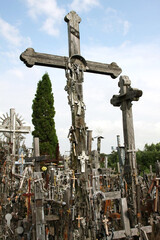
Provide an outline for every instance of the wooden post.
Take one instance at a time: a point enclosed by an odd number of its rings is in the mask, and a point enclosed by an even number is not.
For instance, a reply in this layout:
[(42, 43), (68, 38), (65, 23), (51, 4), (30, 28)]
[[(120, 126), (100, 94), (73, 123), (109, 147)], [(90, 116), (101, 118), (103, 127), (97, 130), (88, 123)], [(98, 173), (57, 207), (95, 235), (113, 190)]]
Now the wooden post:
[[(39, 138), (37, 137), (36, 137), (33, 139), (34, 143), (34, 156), (35, 158), (40, 156), (39, 142)], [(36, 172), (40, 172), (40, 163), (36, 161), (36, 158), (35, 161), (35, 170)]]
[(123, 226), (123, 227), (125, 231), (126, 236), (130, 236), (131, 234), (130, 224), (128, 216), (128, 212), (127, 212), (128, 210), (126, 198), (122, 198), (120, 199), (121, 209), (121, 218)]
[(35, 209), (36, 231), (36, 240), (45, 240), (45, 222), (44, 215), (43, 198), (43, 194), (41, 190), (41, 184), (40, 180), (42, 177), (42, 173), (40, 172), (34, 172), (35, 186)]
[(88, 157), (91, 153), (92, 149), (92, 130), (87, 130), (87, 149)]

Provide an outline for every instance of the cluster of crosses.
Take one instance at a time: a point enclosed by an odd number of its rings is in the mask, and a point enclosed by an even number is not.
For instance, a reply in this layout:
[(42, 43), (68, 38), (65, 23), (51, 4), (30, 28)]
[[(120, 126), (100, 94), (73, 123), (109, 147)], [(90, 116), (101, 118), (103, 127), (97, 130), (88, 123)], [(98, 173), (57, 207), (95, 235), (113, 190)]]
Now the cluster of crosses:
[[(6, 204), (5, 215), (5, 220), (0, 219), (3, 223), (6, 221), (7, 234), (5, 235), (2, 228), (0, 229), (3, 239), (22, 239), (45, 240), (52, 239), (56, 240), (63, 239), (69, 240), (124, 239), (130, 239), (149, 240), (148, 236), (152, 234), (152, 224), (145, 220), (141, 213), (141, 199), (142, 187), (140, 183), (137, 170), (135, 144), (132, 111), (132, 101), (137, 101), (142, 95), (142, 91), (131, 87), (131, 82), (128, 76), (120, 76), (118, 85), (120, 89), (119, 95), (114, 95), (111, 100), (111, 105), (120, 107), (122, 111), (124, 138), (124, 146), (125, 160), (122, 161), (121, 147), (119, 145), (120, 166), (120, 170), (119, 174), (114, 174), (111, 169), (101, 169), (99, 164), (100, 154), (100, 142), (102, 137), (98, 137), (98, 146), (97, 151), (91, 151), (91, 144), (92, 136), (91, 131), (88, 131), (85, 121), (85, 105), (83, 101), (83, 90), (82, 86), (84, 79), (84, 72), (87, 72), (108, 75), (112, 78), (116, 78), (120, 75), (122, 71), (116, 63), (107, 64), (89, 61), (84, 59), (80, 54), (80, 40), (79, 25), (81, 19), (73, 10), (64, 17), (68, 27), (69, 51), (69, 57), (65, 57), (35, 52), (31, 47), (21, 54), (20, 58), (29, 68), (35, 65), (53, 67), (64, 69), (67, 80), (65, 88), (68, 95), (68, 102), (70, 106), (72, 123), (69, 132), (69, 137), (71, 144), (71, 151), (70, 160), (65, 163), (65, 169), (60, 171), (53, 162), (49, 162), (47, 173), (41, 172), (41, 162), (46, 159), (39, 157), (39, 146), (37, 137), (34, 140), (34, 157), (25, 161), (26, 164), (19, 175), (15, 170), (15, 147), (13, 143), (12, 155), (12, 179), (20, 178), (17, 184), (17, 195), (13, 193), (15, 189), (12, 186), (8, 191), (8, 195), (12, 192), (12, 197), (16, 195), (20, 200), (19, 207), (26, 198), (26, 217), (19, 211), (19, 219), (17, 215), (17, 225), (14, 232), (11, 222), (16, 218), (13, 212), (18, 210)], [(16, 130), (14, 127), (13, 109), (11, 115), (12, 123), (9, 130), (4, 126), (0, 127), (1, 132), (8, 131), (12, 137), (11, 141), (14, 143), (16, 131), (23, 133), (27, 133), (29, 129), (22, 127)], [(157, 196), (154, 205), (157, 208), (151, 213), (160, 211), (158, 205), (159, 202), (158, 186), (156, 191)], [(159, 179), (157, 176), (154, 180), (149, 190), (151, 194), (155, 183), (159, 186)], [(45, 165), (42, 170), (46, 170)], [(8, 181), (12, 182), (9, 177)]]

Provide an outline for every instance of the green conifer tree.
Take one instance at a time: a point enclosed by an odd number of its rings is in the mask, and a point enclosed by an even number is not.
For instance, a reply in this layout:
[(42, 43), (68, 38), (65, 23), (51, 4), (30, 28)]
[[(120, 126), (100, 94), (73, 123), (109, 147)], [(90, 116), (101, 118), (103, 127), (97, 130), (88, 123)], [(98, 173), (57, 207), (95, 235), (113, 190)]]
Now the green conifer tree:
[(32, 122), (34, 126), (34, 130), (31, 134), (35, 137), (39, 137), (40, 147), (40, 154), (43, 155), (49, 155), (53, 157), (56, 157), (56, 152), (58, 148), (58, 139), (56, 133), (54, 117), (55, 116), (54, 99), (52, 91), (52, 87), (50, 79), (48, 73), (45, 73), (42, 78), (43, 79), (39, 81), (37, 85), (37, 89), (34, 100), (33, 99), (32, 110), (33, 110), (32, 117)]

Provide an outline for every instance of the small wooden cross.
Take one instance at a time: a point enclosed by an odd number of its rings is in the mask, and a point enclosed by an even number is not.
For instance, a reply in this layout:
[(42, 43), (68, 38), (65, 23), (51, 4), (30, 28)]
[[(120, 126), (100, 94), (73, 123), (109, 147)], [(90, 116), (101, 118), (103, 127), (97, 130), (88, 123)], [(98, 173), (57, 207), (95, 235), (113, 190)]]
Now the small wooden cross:
[(73, 188), (75, 188), (75, 180), (77, 180), (77, 178), (75, 176), (74, 169), (73, 172), (73, 177), (70, 179), (73, 179)]
[(27, 217), (29, 217), (29, 215), (31, 212), (31, 206), (30, 208), (31, 200), (31, 196), (35, 195), (33, 194), (35, 193), (31, 193), (31, 180), (29, 177), (28, 184), (28, 193), (24, 193), (23, 196), (27, 197), (27, 202), (28, 200), (27, 207)]
[(103, 221), (105, 227), (105, 231), (107, 236), (109, 235), (108, 226), (108, 221), (109, 221), (106, 217), (105, 215)]
[(76, 218), (78, 221), (78, 228), (80, 228), (80, 220), (82, 220), (84, 218), (79, 216), (81, 215), (78, 215), (78, 218)]

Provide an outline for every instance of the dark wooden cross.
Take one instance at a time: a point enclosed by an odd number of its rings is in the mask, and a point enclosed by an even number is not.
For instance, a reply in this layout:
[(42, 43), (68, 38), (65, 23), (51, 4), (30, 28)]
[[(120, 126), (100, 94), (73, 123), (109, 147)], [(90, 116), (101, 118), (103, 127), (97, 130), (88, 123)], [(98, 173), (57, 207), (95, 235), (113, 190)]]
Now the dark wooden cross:
[(27, 205), (27, 216), (29, 219), (29, 215), (31, 214), (31, 198), (34, 194), (35, 193), (31, 193), (31, 180), (29, 177), (28, 184), (28, 192), (23, 194), (23, 196), (27, 197), (27, 202), (28, 200)]
[(111, 100), (111, 104), (114, 106), (120, 106), (122, 111), (123, 125), (124, 140), (125, 148), (125, 159), (124, 174), (128, 185), (128, 189), (132, 189), (132, 202), (134, 209), (135, 217), (137, 216), (137, 212), (136, 193), (136, 187), (138, 184), (137, 174), (136, 155), (135, 146), (134, 129), (133, 125), (132, 106), (132, 101), (138, 101), (139, 99), (142, 95), (142, 91), (138, 89), (135, 89), (131, 87), (131, 82), (128, 76), (120, 76), (120, 79), (118, 85), (120, 88), (120, 94), (118, 95), (113, 95), (112, 99)]
[(83, 76), (83, 71), (93, 73), (103, 74), (111, 76), (112, 78), (116, 78), (122, 71), (116, 63), (107, 64), (89, 61), (84, 59), (80, 54), (80, 42), (79, 23), (81, 22), (81, 18), (73, 11), (72, 11), (66, 15), (64, 19), (68, 25), (69, 52), (69, 57), (60, 56), (41, 53), (36, 53), (33, 48), (29, 48), (20, 55), (20, 59), (25, 63), (27, 67), (31, 67), (35, 65), (43, 66), (60, 68), (66, 70), (67, 84), (65, 90), (67, 91), (68, 95), (69, 104), (71, 108), (72, 120), (72, 124), (69, 135), (71, 140), (72, 152), (71, 158), (72, 164), (73, 169), (80, 171), (80, 164), (78, 161), (78, 157), (83, 153), (81, 152), (86, 151), (86, 127), (84, 117), (85, 106), (83, 102), (83, 92), (82, 88)]

